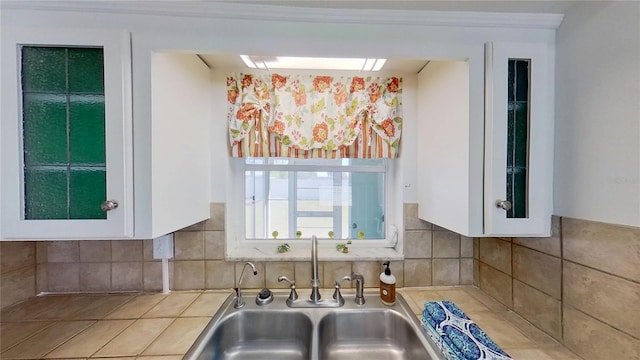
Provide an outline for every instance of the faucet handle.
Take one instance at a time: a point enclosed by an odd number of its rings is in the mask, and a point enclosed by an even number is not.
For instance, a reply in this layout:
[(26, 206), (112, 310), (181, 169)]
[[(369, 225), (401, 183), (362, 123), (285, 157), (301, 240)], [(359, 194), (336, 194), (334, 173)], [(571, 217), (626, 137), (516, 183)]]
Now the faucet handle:
[(287, 300), (288, 304), (298, 299), (298, 295), (296, 291), (295, 280), (291, 280), (286, 277), (287, 276), (282, 276), (278, 277), (278, 282), (280, 282), (285, 281), (289, 283), (291, 291), (288, 299)]
[(333, 295), (333, 299), (337, 301), (338, 303), (342, 303), (344, 302), (344, 298), (342, 296), (340, 292), (340, 283), (339, 281), (335, 281), (335, 289)]
[(333, 297), (337, 302), (342, 304), (344, 303), (344, 299), (341, 294), (340, 291), (340, 283), (346, 281), (351, 281), (351, 277), (349, 276), (345, 276), (340, 280), (336, 280), (335, 283), (335, 288), (334, 292)]

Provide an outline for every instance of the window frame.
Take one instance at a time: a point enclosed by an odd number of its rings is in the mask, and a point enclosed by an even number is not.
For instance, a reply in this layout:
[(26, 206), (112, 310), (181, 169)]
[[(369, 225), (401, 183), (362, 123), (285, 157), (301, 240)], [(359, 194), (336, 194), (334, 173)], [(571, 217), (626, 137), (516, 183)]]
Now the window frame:
[[(236, 260), (240, 261), (249, 260), (308, 260), (311, 246), (310, 236), (305, 236), (301, 239), (245, 239), (245, 173), (246, 167), (244, 158), (229, 158), (230, 169), (228, 176), (229, 191), (227, 191), (225, 224), (226, 240), (225, 259), (230, 260)], [(327, 260), (403, 260), (402, 188), (400, 184), (401, 168), (395, 160), (388, 159), (385, 166), (385, 239), (354, 239), (349, 246), (349, 252), (345, 254), (336, 250), (336, 244), (345, 243), (345, 239), (336, 239), (330, 240), (319, 236), (318, 249), (320, 258)], [(288, 253), (277, 253), (276, 247), (285, 242), (292, 246)], [(315, 165), (307, 165), (302, 168), (314, 171), (323, 171), (329, 169), (325, 166)]]

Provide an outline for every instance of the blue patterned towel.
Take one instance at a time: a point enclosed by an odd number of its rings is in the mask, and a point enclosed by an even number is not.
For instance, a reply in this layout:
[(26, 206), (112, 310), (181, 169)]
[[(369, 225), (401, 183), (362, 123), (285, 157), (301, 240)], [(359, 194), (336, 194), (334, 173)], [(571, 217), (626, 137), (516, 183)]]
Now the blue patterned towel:
[(422, 315), (423, 325), (429, 335), (438, 346), (448, 360), (474, 360), (479, 359), (498, 360), (513, 359), (496, 345), (483, 330), (478, 327), (473, 321), (468, 318), (466, 314), (453, 303), (449, 301), (433, 301), (425, 303)]

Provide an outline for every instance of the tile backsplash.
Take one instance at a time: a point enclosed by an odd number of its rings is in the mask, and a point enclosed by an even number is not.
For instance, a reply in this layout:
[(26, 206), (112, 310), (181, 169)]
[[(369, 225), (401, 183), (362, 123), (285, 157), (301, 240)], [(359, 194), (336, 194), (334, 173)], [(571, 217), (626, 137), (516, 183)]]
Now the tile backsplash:
[[(86, 292), (159, 291), (162, 286), (160, 261), (152, 259), (152, 240), (87, 240), (83, 241), (60, 241), (3, 243), (3, 281), (3, 296), (7, 298), (2, 307), (35, 295), (39, 292)], [(404, 204), (405, 245), (405, 261), (393, 261), (391, 266), (399, 287), (407, 286), (454, 285), (473, 283), (473, 240), (417, 219), (417, 204)], [(170, 288), (177, 290), (202, 289), (227, 289), (233, 287), (235, 279), (241, 270), (242, 262), (228, 262), (224, 260), (225, 238), (224, 220), (225, 208), (224, 203), (211, 203), (211, 219), (183, 229), (175, 233), (174, 259), (170, 260)], [(311, 279), (309, 263), (305, 262), (257, 262), (259, 275), (246, 278), (246, 287), (257, 287), (286, 288), (286, 284), (276, 282), (277, 276), (282, 275), (299, 279)], [(334, 278), (356, 271), (362, 273), (367, 287), (377, 287), (379, 274), (382, 270), (381, 261), (327, 261), (320, 263), (321, 287), (332, 287)], [(311, 285), (306, 281), (298, 281), (298, 286), (303, 289)], [(23, 253), (24, 262), (13, 263), (19, 256), (14, 254)], [(20, 285), (27, 280), (29, 286)]]
[(633, 359), (640, 355), (640, 229), (567, 218), (554, 217), (552, 236), (547, 238), (486, 238), (476, 239), (478, 253), (474, 256), (478, 265), (478, 278), (476, 282), (480, 288), (584, 358), (619, 359)]
[[(396, 277), (398, 286), (419, 286), (471, 284), (473, 280), (473, 240), (434, 226), (417, 218), (417, 204), (405, 204), (404, 209), (405, 234), (405, 261), (393, 261), (391, 266)], [(242, 270), (243, 262), (228, 262), (224, 260), (225, 237), (224, 226), (224, 204), (214, 203), (211, 207), (211, 220), (191, 226), (175, 233), (175, 258), (172, 262), (173, 268), (172, 288), (177, 290), (230, 288), (234, 286), (234, 279)], [(276, 282), (277, 276), (282, 275), (298, 280), (296, 285), (300, 288), (310, 287), (310, 283), (304, 280), (311, 278), (309, 262), (255, 262), (259, 275), (245, 277), (246, 287), (255, 287), (286, 288), (288, 284)], [(379, 274), (382, 270), (381, 261), (321, 261), (319, 265), (321, 286), (332, 287), (335, 279), (355, 271), (363, 273), (366, 287), (377, 287)], [(345, 283), (345, 287), (351, 286)]]
[(36, 274), (37, 270), (36, 247), (36, 243), (32, 242), (0, 242), (0, 303), (2, 308), (27, 299), (36, 295)]
[[(600, 358), (633, 358), (640, 353), (640, 312), (636, 311), (640, 297), (640, 229), (566, 218), (554, 217), (552, 236), (547, 238), (468, 238), (417, 219), (417, 204), (404, 204), (404, 261), (392, 261), (391, 265), (399, 287), (473, 284), (581, 356)], [(39, 292), (94, 292), (159, 291), (161, 287), (161, 262), (152, 259), (152, 240), (108, 241), (1, 242), (1, 306), (5, 307), (34, 296)], [(211, 204), (211, 219), (175, 232), (175, 258), (170, 261), (170, 287), (175, 290), (232, 288), (236, 277), (242, 269), (243, 263), (225, 261), (224, 203)], [(255, 263), (260, 275), (246, 277), (246, 287), (284, 288), (288, 285), (276, 281), (280, 274), (297, 280), (300, 288), (309, 287), (309, 282), (300, 279), (311, 279), (309, 261), (270, 261)], [(380, 261), (324, 261), (319, 264), (322, 287), (331, 287), (334, 278), (355, 271), (362, 273), (367, 287), (376, 287), (382, 267)]]

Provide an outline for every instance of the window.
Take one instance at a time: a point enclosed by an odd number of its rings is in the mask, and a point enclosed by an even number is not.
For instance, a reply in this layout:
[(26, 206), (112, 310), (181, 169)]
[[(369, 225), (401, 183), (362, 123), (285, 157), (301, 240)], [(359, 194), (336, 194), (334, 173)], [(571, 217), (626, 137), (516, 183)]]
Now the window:
[(227, 259), (258, 259), (273, 256), (278, 245), (289, 244), (295, 256), (288, 254), (288, 258), (308, 257), (309, 238), (316, 235), (331, 258), (339, 246), (350, 241), (348, 256), (393, 259), (403, 258), (394, 214), (402, 214), (402, 187), (393, 164), (399, 153), (402, 128), (402, 79), (397, 77), (381, 78), (377, 77), (273, 74), (262, 76), (250, 74), (230, 74), (227, 78), (227, 117), (231, 156), (231, 190), (227, 194)]
[(245, 221), (246, 227), (245, 238), (250, 239), (266, 239), (270, 238), (291, 239), (315, 235), (319, 238), (332, 239), (385, 239), (385, 182), (386, 160), (382, 159), (300, 159), (278, 158), (245, 158)]
[[(283, 158), (231, 158), (226, 205), (226, 260), (255, 260), (308, 259), (312, 234), (318, 236), (320, 256), (324, 259), (343, 260), (363, 259), (402, 259), (402, 200), (403, 188), (400, 184), (400, 169), (394, 160), (386, 159), (305, 159)], [(351, 241), (348, 254), (338, 253), (336, 245), (345, 243)], [(284, 243), (291, 245), (291, 251), (284, 255), (277, 253), (277, 247)], [(297, 230), (302, 233), (299, 239), (296, 235)], [(329, 235), (329, 231), (333, 231), (333, 239)]]

